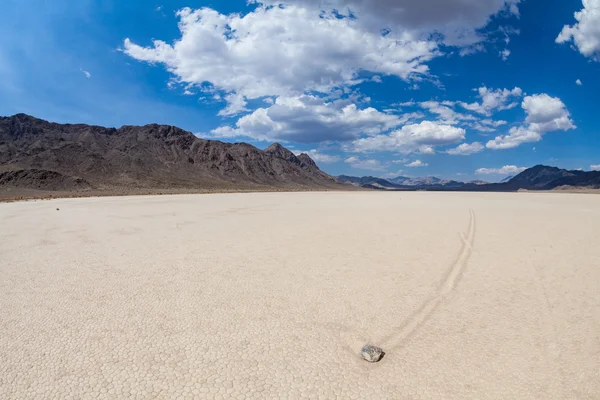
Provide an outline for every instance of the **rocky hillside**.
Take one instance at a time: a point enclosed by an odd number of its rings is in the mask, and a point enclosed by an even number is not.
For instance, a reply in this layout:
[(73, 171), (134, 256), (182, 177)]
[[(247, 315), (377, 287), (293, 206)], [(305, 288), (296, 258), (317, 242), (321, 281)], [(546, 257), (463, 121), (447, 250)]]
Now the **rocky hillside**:
[(68, 190), (124, 188), (270, 188), (337, 188), (341, 186), (334, 178), (321, 171), (313, 160), (306, 153), (296, 156), (279, 144), (274, 144), (263, 151), (249, 144), (239, 143), (232, 144), (198, 138), (191, 133), (173, 126), (158, 125), (134, 126), (125, 126), (118, 129), (78, 124), (74, 125), (52, 123), (22, 114), (9, 117), (0, 117), (0, 184), (50, 190)]

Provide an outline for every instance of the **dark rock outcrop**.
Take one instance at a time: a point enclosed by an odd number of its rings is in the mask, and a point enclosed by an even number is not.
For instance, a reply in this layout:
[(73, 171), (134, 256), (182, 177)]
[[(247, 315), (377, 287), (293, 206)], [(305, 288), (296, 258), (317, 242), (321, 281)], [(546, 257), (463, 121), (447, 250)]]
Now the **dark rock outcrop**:
[[(80, 124), (56, 124), (22, 114), (9, 117), (0, 117), (0, 171), (42, 171), (53, 172), (72, 180), (73, 184), (103, 189), (110, 188), (254, 188), (335, 188), (343, 187), (332, 177), (321, 171), (308, 155), (296, 156), (279, 144), (271, 145), (264, 151), (245, 143), (226, 143), (218, 141), (201, 139), (177, 127), (153, 124), (144, 126), (124, 126), (118, 129)], [(45, 185), (49, 190), (58, 190), (62, 183), (54, 189), (52, 184)], [(31, 179), (40, 174), (29, 172)], [(16, 181), (12, 182), (25, 182), (23, 177)]]
[(65, 176), (57, 172), (45, 170), (30, 169), (28, 170), (17, 170), (7, 171), (0, 173), (0, 186), (17, 187), (22, 188), (44, 190), (77, 191), (87, 190), (91, 189), (91, 185), (83, 179), (69, 176)]

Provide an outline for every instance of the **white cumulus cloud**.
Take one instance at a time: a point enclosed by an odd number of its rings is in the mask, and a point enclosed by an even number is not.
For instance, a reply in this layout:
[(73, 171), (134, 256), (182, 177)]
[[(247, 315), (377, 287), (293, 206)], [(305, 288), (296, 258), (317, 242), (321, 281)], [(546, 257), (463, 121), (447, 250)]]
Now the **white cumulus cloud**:
[(447, 151), (447, 154), (452, 155), (460, 155), (465, 156), (480, 152), (484, 150), (485, 146), (479, 142), (475, 142), (471, 143), (464, 143), (454, 148)]
[[(435, 118), (437, 122), (449, 125), (457, 125), (474, 129), (483, 132), (495, 132), (499, 126), (507, 124), (506, 120), (494, 120), (490, 117), (497, 112), (514, 108), (519, 105), (519, 100), (522, 96), (523, 92), (520, 88), (516, 87), (512, 89), (491, 89), (483, 86), (474, 90), (482, 101), (469, 103), (462, 101), (452, 101), (446, 100), (442, 101), (434, 100), (425, 101), (418, 103), (412, 102), (400, 103), (394, 105), (408, 107), (417, 105), (428, 112), (432, 118)], [(455, 109), (459, 108), (468, 112), (460, 112)]]
[(416, 113), (410, 113), (403, 115), (395, 115), (383, 113), (371, 107), (365, 108), (359, 108), (351, 99), (327, 101), (319, 97), (307, 95), (297, 97), (278, 97), (273, 105), (267, 108), (259, 108), (253, 112), (238, 119), (234, 126), (223, 126), (216, 129), (211, 132), (214, 137), (249, 137), (259, 140), (268, 140), (293, 141), (303, 143), (316, 143), (330, 140), (345, 141), (356, 139), (363, 135), (374, 135), (394, 128), (420, 116)]
[(421, 107), (429, 112), (438, 116), (437, 120), (444, 124), (454, 125), (459, 123), (462, 121), (475, 121), (478, 119), (471, 115), (467, 114), (459, 113), (451, 108), (455, 103), (447, 101), (441, 102), (435, 101), (427, 101), (419, 103)]
[(518, 4), (521, 0), (422, 0), (418, 1), (410, 0), (267, 0), (271, 4), (279, 4), (283, 3), (307, 6), (313, 8), (329, 10), (334, 9), (344, 15), (352, 15), (361, 26), (370, 31), (378, 31), (385, 27), (393, 32), (399, 29), (407, 29), (421, 33), (429, 33), (436, 32), (442, 34), (445, 44), (462, 46), (469, 45), (483, 40), (482, 36), (475, 31), (483, 27), (489, 22), (491, 16), (501, 13), (519, 15)]
[(595, 60), (599, 60), (600, 54), (600, 0), (583, 0), (583, 9), (575, 13), (574, 16), (577, 22), (571, 26), (565, 25), (556, 39), (556, 43), (567, 43), (572, 42), (576, 46), (580, 53)]
[(349, 164), (352, 168), (359, 169), (375, 171), (380, 171), (385, 170), (385, 168), (380, 161), (373, 159), (363, 159), (353, 156), (346, 159), (345, 162)]
[(314, 149), (307, 151), (303, 151), (295, 150), (292, 152), (296, 155), (299, 155), (303, 153), (309, 155), (312, 159), (318, 163), (334, 163), (340, 161), (340, 157), (338, 156), (326, 154)]
[(416, 160), (410, 163), (405, 165), (407, 167), (424, 167), (428, 166), (428, 163), (424, 162), (423, 162), (420, 160)]
[(458, 102), (459, 105), (468, 110), (482, 115), (489, 116), (495, 111), (500, 111), (514, 108), (518, 106), (518, 102), (514, 101), (522, 96), (523, 92), (519, 87), (516, 87), (511, 90), (507, 89), (499, 89), (493, 90), (484, 86), (477, 89), (478, 96), (481, 100), (481, 104), (476, 102), (472, 103)]
[(542, 136), (549, 132), (561, 130), (565, 131), (577, 128), (571, 119), (570, 114), (563, 102), (558, 98), (550, 96), (546, 94), (539, 94), (525, 97), (522, 103), (522, 107), (525, 111), (527, 115), (524, 125), (511, 128), (508, 135), (501, 135), (490, 141), (485, 146), (490, 149), (508, 149), (516, 147), (523, 143), (530, 142), (537, 142), (542, 140)]
[[(331, 13), (324, 13), (318, 8), (307, 8), (292, 4), (285, 7), (268, 7), (263, 4), (247, 14), (222, 14), (207, 7), (194, 10), (187, 8), (178, 11), (180, 37), (171, 44), (156, 39), (149, 47), (141, 46), (125, 38), (123, 52), (140, 61), (163, 64), (174, 76), (174, 80), (183, 84), (210, 85), (221, 92), (238, 94), (233, 99), (240, 105), (244, 99), (255, 99), (268, 96), (298, 96), (310, 91), (329, 93), (336, 88), (352, 86), (361, 82), (358, 75), (359, 71), (368, 71), (382, 75), (391, 75), (407, 80), (429, 74), (426, 62), (440, 54), (437, 43), (432, 40), (421, 39), (409, 31), (394, 32), (387, 35), (366, 31), (351, 18), (339, 18)], [(235, 113), (240, 107), (234, 106), (227, 113)]]
[(590, 165), (590, 169), (593, 171), (600, 171), (600, 164), (596, 164), (598, 165)]
[(500, 168), (480, 168), (475, 171), (476, 174), (485, 175), (507, 175), (505, 176), (515, 175), (520, 173), (527, 169), (526, 167), (518, 167), (514, 165), (506, 165)]
[(236, 115), (240, 113), (248, 110), (246, 107), (247, 103), (243, 96), (236, 93), (231, 93), (225, 96), (225, 100), (227, 101), (227, 106), (218, 113), (218, 115), (223, 116), (229, 116)]
[(401, 129), (393, 131), (389, 134), (385, 135), (377, 135), (356, 140), (352, 144), (352, 149), (359, 152), (380, 151), (392, 151), (404, 154), (419, 152), (425, 154), (433, 154), (433, 147), (457, 143), (465, 139), (466, 131), (462, 128), (430, 121), (423, 121), (417, 124), (404, 125)]
[(582, 86), (583, 85), (581, 80), (579, 79), (577, 79), (575, 83), (579, 86)]
[(495, 129), (499, 127), (507, 124), (507, 121), (503, 120), (482, 119), (470, 125), (472, 128), (482, 132), (494, 132), (498, 129)]

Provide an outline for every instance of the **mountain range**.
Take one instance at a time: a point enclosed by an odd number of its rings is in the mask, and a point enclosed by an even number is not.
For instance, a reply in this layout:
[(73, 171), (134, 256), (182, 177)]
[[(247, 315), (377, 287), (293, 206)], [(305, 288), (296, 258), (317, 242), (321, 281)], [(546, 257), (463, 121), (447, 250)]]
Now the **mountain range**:
[(444, 180), (433, 176), (412, 178), (402, 176), (386, 179), (369, 176), (361, 177), (354, 177), (342, 175), (337, 177), (339, 181), (366, 188), (392, 190), (413, 190), (436, 189), (440, 190), (447, 189), (447, 190), (464, 187), (470, 185), (485, 185), (489, 183), (482, 181), (461, 182), (452, 180)]
[(447, 180), (442, 180), (434, 177), (416, 178), (399, 177), (388, 179), (369, 177), (360, 178), (345, 176), (337, 176), (338, 180), (357, 186), (374, 189), (395, 190), (427, 190), (450, 191), (504, 191), (531, 190), (550, 190), (560, 188), (581, 188), (600, 189), (600, 171), (589, 171), (569, 170), (543, 165), (536, 165), (513, 177), (508, 177), (498, 183), (488, 183), (480, 181), (462, 182)]
[(203, 140), (186, 131), (173, 126), (151, 124), (144, 126), (124, 126), (118, 129), (80, 124), (58, 124), (45, 121), (23, 114), (8, 117), (0, 117), (0, 186), (47, 190), (77, 191), (95, 189), (103, 190), (144, 188), (149, 189), (259, 189), (268, 188), (299, 189), (322, 188), (345, 188), (336, 179), (323, 172), (307, 154), (296, 155), (276, 143), (263, 150), (245, 143), (225, 143), (213, 140)]
[(264, 150), (245, 143), (226, 143), (214, 140), (205, 140), (174, 126), (152, 124), (143, 126), (124, 126), (118, 129), (80, 124), (62, 124), (52, 123), (23, 114), (18, 114), (10, 117), (0, 117), (0, 187), (32, 190), (74, 192), (96, 191), (129, 193), (138, 189), (147, 190), (165, 189), (174, 190), (300, 190), (323, 189), (347, 190), (355, 187), (383, 190), (503, 191), (532, 190), (548, 190), (565, 187), (600, 188), (600, 172), (571, 171), (548, 166), (537, 165), (499, 183), (488, 183), (481, 181), (462, 182), (431, 177), (411, 178), (403, 176), (387, 179), (368, 176), (364, 177), (339, 176), (335, 178), (322, 171), (307, 154), (296, 155), (276, 142)]

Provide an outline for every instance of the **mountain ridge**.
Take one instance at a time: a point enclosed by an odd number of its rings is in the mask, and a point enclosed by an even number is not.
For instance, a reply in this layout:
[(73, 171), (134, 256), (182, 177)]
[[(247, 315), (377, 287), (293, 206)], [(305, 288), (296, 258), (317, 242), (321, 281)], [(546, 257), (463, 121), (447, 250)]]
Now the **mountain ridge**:
[(307, 153), (295, 154), (277, 142), (262, 150), (246, 143), (229, 143), (198, 138), (189, 132), (171, 125), (150, 124), (142, 126), (125, 125), (119, 128), (107, 128), (93, 125), (53, 123), (24, 114), (18, 114), (10, 117), (0, 117), (0, 187), (13, 187), (52, 191), (77, 191), (121, 189), (258, 189), (331, 189), (348, 190), (348, 184), (358, 187), (383, 190), (500, 191), (535, 190), (551, 190), (557, 188), (600, 188), (600, 172), (569, 170), (543, 165), (537, 165), (499, 183), (487, 183), (480, 181), (462, 182), (431, 177), (411, 178), (401, 176), (387, 179), (369, 176), (363, 177), (340, 176), (336, 179), (321, 170)]
[(585, 171), (569, 170), (543, 165), (537, 165), (524, 171), (513, 177), (507, 178), (498, 183), (488, 183), (480, 181), (462, 182), (440, 179), (435, 177), (413, 178), (409, 181), (396, 178), (387, 179), (372, 177), (360, 177), (338, 176), (338, 181), (359, 184), (363, 187), (393, 190), (426, 190), (449, 191), (507, 191), (530, 190), (551, 190), (561, 187), (600, 189), (600, 171)]
[(174, 126), (153, 124), (141, 126), (126, 125), (119, 128), (111, 128), (82, 124), (59, 124), (43, 120), (24, 114), (19, 114), (9, 117), (0, 117), (0, 173), (13, 173), (3, 177), (3, 185), (40, 188), (40, 182), (35, 182), (35, 177), (45, 177), (44, 190), (53, 190), (53, 181), (63, 189), (68, 189), (68, 182), (74, 182), (72, 190), (81, 190), (85, 187), (99, 189), (122, 188), (194, 188), (245, 188), (298, 188), (345, 189), (335, 179), (319, 169), (316, 163), (306, 154), (297, 156), (276, 142), (263, 151), (246, 143), (229, 143), (198, 138), (189, 132)]

